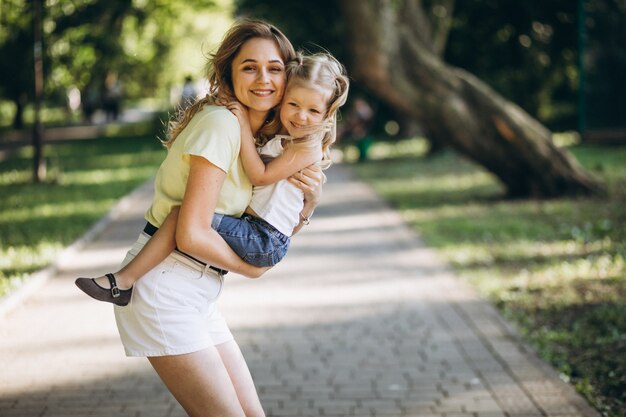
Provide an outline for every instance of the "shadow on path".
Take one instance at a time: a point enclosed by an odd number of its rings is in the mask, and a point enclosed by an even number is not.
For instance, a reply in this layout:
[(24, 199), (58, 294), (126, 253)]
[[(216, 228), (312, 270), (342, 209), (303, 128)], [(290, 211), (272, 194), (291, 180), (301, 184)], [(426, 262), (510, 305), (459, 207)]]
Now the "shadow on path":
[[(345, 166), (332, 167), (323, 200), (308, 228), (295, 237), (288, 258), (258, 281), (229, 274), (220, 305), (248, 361), (268, 416), (437, 416), (446, 417), (599, 416), (581, 398), (527, 348), (491, 306), (478, 297), (439, 260), (366, 185), (353, 180)], [(115, 268), (143, 225), (142, 213), (149, 203), (149, 195), (140, 195), (140, 199), (88, 246), (62, 262), (61, 272), (0, 323), (0, 415), (4, 417), (43, 416), (183, 416), (183, 411), (159, 381), (145, 359), (125, 359), (116, 331), (110, 305), (89, 300), (72, 285), (77, 275), (96, 275)]]

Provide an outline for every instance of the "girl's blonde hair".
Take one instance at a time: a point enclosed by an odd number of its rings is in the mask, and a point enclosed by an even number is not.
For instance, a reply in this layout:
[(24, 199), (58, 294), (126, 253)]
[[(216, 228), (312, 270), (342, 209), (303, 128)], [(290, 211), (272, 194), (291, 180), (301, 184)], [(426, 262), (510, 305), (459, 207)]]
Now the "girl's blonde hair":
[[(163, 142), (168, 149), (180, 133), (184, 129), (195, 114), (208, 104), (214, 104), (219, 96), (227, 101), (236, 100), (232, 77), (232, 62), (244, 44), (250, 39), (267, 39), (273, 41), (276, 45), (284, 63), (292, 61), (297, 57), (293, 46), (287, 38), (278, 28), (264, 21), (249, 19), (243, 19), (236, 22), (225, 35), (220, 45), (215, 53), (210, 55), (207, 65), (207, 77), (210, 85), (209, 92), (205, 97), (198, 100), (184, 111), (180, 111), (175, 120), (171, 120), (168, 124), (167, 138)], [(258, 133), (268, 136), (277, 133), (280, 127), (279, 116), (277, 110), (273, 109), (268, 116), (266, 122)]]
[(316, 146), (321, 142), (323, 157), (320, 165), (324, 169), (330, 166), (331, 162), (330, 155), (330, 148), (336, 140), (337, 120), (338, 109), (346, 102), (349, 86), (349, 80), (343, 65), (328, 53), (319, 53), (308, 55), (299, 52), (295, 60), (287, 64), (286, 68), (287, 80), (286, 91), (294, 87), (310, 88), (330, 93), (326, 104), (326, 111), (324, 120), (320, 126), (316, 127), (316, 131), (300, 139), (291, 141), (289, 146), (299, 146), (308, 148)]

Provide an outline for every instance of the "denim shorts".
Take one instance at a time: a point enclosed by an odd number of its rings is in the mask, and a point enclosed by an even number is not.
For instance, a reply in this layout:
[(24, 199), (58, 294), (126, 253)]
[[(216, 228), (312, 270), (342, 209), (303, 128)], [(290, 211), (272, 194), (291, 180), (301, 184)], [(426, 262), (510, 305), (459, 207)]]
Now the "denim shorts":
[(214, 214), (213, 218), (212, 227), (220, 234), (233, 250), (236, 253), (246, 262), (259, 267), (273, 266), (282, 260), (286, 253), (290, 242), (290, 237), (282, 233), (267, 222), (257, 217), (244, 213), (240, 218), (218, 214)]

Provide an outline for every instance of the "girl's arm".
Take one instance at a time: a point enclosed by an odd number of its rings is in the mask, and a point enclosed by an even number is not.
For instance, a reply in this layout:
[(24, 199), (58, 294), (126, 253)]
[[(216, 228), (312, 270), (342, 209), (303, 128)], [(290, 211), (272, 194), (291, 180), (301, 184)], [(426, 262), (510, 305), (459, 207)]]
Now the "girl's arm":
[(180, 250), (213, 266), (231, 271), (251, 278), (260, 277), (269, 267), (256, 267), (243, 261), (211, 226), (212, 218), (226, 174), (225, 172), (202, 157), (191, 155), (190, 160), (190, 169), (186, 188), (176, 226), (175, 238), (176, 244)]
[(289, 147), (285, 150), (283, 154), (273, 160), (266, 165), (260, 157), (256, 149), (255, 141), (250, 128), (246, 111), (239, 102), (229, 103), (228, 107), (237, 117), (239, 121), (241, 130), (241, 148), (240, 153), (243, 165), (247, 175), (253, 185), (258, 186), (272, 184), (280, 180), (285, 179), (310, 165), (322, 159), (321, 148), (303, 149), (296, 149)]
[[(150, 271), (165, 259), (170, 253), (176, 249), (176, 226), (181, 206), (175, 206), (164, 221), (157, 231), (140, 251), (137, 256), (115, 274), (117, 278), (132, 285), (135, 281)], [(323, 174), (318, 166), (312, 165), (288, 179), (305, 193), (304, 206), (302, 210), (299, 224), (294, 230), (294, 234), (304, 226), (304, 220), (311, 216), (321, 197)]]
[(179, 207), (174, 207), (158, 230), (134, 258), (126, 265), (114, 274), (118, 280), (129, 286), (133, 285), (135, 281), (150, 271), (166, 258), (176, 247), (175, 238), (175, 230), (178, 217)]

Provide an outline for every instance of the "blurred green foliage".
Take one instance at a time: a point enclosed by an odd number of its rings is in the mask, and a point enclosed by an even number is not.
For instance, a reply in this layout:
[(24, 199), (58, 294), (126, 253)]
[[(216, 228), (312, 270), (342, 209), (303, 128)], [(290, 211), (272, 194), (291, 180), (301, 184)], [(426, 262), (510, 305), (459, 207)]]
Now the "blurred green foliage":
[[(205, 55), (219, 40), (231, 21), (231, 0), (132, 0), (44, 0), (43, 23), (43, 42), (46, 104), (51, 107), (65, 106), (67, 90), (76, 86), (83, 94), (83, 100), (88, 90), (101, 91), (107, 73), (113, 71), (117, 73), (124, 88), (124, 97), (131, 100), (146, 97), (159, 97), (168, 102), (169, 87), (182, 83), (185, 75), (202, 76)], [(32, 0), (1, 0), (0, 5), (0, 56), (12, 58), (0, 60), (0, 99), (13, 103), (13, 124), (19, 127), (22, 109), (33, 99), (33, 69)], [(10, 117), (4, 110), (0, 117)]]
[[(108, 70), (119, 73), (126, 98), (159, 97), (168, 102), (168, 89), (181, 83), (184, 76), (189, 74), (197, 78), (203, 75), (204, 56), (214, 47), (231, 21), (232, 14), (262, 18), (274, 22), (288, 35), (296, 47), (312, 51), (327, 49), (350, 67), (350, 56), (344, 37), (344, 25), (337, 1), (318, 0), (313, 8), (309, 2), (293, 2), (285, 0), (158, 0), (151, 1), (107, 0), (44, 0), (44, 62), (46, 99), (49, 106), (65, 106), (67, 90), (75, 85), (84, 95), (89, 89), (100, 90)], [(453, 13), (452, 27), (444, 56), (449, 63), (469, 70), (552, 129), (560, 130), (576, 128), (576, 106), (579, 77), (577, 65), (577, 22), (576, 1), (568, 0), (511, 2), (503, 0), (486, 0), (446, 2), (439, 0), (423, 0), (422, 5), (431, 17)], [(626, 35), (626, 3), (622, 0), (582, 0), (586, 10), (586, 62), (588, 74), (588, 118), (590, 127), (622, 126), (626, 119), (625, 84), (621, 79), (626, 67), (626, 48), (622, 40)], [(12, 102), (11, 111), (1, 110), (0, 119), (12, 118), (17, 126), (22, 120), (21, 112), (32, 98), (32, 2), (27, 0), (1, 0), (0, 5), (0, 56), (12, 58), (0, 60), (0, 101)], [(385, 121), (394, 118), (394, 112), (381, 103), (376, 103), (381, 120), (376, 126), (382, 133)], [(353, 95), (368, 93), (354, 83)]]
[(553, 130), (575, 129), (576, 125), (577, 98), (580, 76), (578, 65), (578, 36), (584, 35), (585, 45), (584, 57), (587, 76), (587, 110), (590, 127), (626, 127), (626, 104), (623, 99), (626, 89), (622, 76), (626, 70), (626, 46), (623, 41), (626, 37), (626, 3), (622, 0), (581, 0), (586, 16), (583, 34), (580, 33), (577, 8), (578, 1), (568, 0), (511, 2), (502, 0), (476, 0), (471, 2), (456, 1), (454, 10), (455, 18), (445, 57), (448, 62), (466, 69), (477, 75), (509, 99), (518, 104)]

